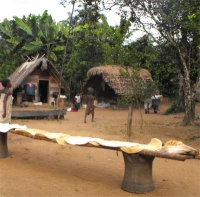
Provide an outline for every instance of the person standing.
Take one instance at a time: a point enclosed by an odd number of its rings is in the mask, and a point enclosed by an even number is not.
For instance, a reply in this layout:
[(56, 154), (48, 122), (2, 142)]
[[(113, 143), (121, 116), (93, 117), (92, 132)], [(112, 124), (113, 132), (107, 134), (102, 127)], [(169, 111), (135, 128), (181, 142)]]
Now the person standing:
[(86, 119), (87, 115), (90, 115), (91, 113), (92, 117), (92, 122), (94, 122), (94, 96), (92, 95), (94, 91), (93, 88), (88, 88), (88, 95), (86, 97), (86, 106), (87, 104), (85, 112), (84, 123), (86, 123)]
[(0, 123), (10, 123), (11, 121), (11, 108), (13, 99), (12, 94), (10, 89), (12, 85), (10, 80), (6, 78), (1, 81), (1, 82), (4, 88), (1, 92), (0, 101)]
[(144, 100), (144, 104), (145, 114), (149, 114), (150, 113), (149, 110), (150, 110), (152, 105), (152, 101), (151, 98), (147, 98)]

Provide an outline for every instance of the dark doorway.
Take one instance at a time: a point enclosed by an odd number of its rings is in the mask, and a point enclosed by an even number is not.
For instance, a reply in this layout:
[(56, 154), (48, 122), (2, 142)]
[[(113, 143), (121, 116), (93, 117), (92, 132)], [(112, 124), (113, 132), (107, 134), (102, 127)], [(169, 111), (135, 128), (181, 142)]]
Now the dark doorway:
[(49, 86), (49, 81), (47, 80), (39, 80), (39, 101), (45, 103), (49, 102), (48, 101)]

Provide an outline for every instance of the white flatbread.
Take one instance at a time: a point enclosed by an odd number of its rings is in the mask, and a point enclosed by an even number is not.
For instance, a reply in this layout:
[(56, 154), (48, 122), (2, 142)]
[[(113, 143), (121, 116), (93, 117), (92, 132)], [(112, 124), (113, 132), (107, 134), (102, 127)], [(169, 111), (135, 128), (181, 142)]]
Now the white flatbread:
[(99, 138), (87, 137), (73, 137), (75, 136), (71, 137), (65, 138), (65, 140), (68, 144), (75, 145), (82, 145), (86, 144), (90, 142), (95, 142), (99, 143), (103, 140)]
[(25, 130), (27, 128), (24, 124), (23, 126), (16, 124), (2, 123), (0, 123), (0, 132), (5, 133), (12, 129), (18, 129)]
[(27, 128), (23, 130), (21, 129), (16, 129), (16, 131), (20, 131), (30, 133), (30, 134), (35, 136), (36, 134), (40, 134), (44, 135), (44, 133), (49, 133), (47, 131), (36, 129), (31, 128)]
[(155, 138), (152, 138), (150, 143), (148, 144), (138, 144), (138, 146), (132, 147), (120, 147), (121, 150), (127, 153), (134, 154), (132, 153), (137, 153), (141, 151), (146, 149), (147, 150), (158, 150), (162, 148), (162, 143), (159, 139)]
[(107, 140), (103, 140), (99, 143), (103, 146), (112, 147), (133, 147), (138, 146), (138, 143), (126, 142), (121, 141)]

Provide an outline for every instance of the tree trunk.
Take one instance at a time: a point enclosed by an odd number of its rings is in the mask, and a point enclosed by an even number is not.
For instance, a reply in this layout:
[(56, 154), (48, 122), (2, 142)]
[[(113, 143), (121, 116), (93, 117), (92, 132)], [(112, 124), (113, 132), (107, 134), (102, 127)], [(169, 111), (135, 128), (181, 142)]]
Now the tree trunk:
[(195, 106), (196, 88), (196, 84), (192, 81), (189, 67), (191, 66), (186, 63), (184, 52), (183, 54), (178, 46), (177, 48), (179, 53), (179, 55), (182, 65), (183, 83), (184, 96), (185, 106), (185, 116), (183, 122), (184, 125), (188, 125), (192, 123), (195, 119)]
[(184, 96), (183, 81), (183, 76), (184, 75), (180, 74), (179, 79), (179, 87), (178, 102), (177, 106), (178, 108), (178, 112), (182, 112), (185, 111), (185, 103)]
[(142, 112), (141, 108), (141, 104), (138, 100), (137, 98), (137, 103), (139, 110), (141, 120), (140, 123), (140, 130), (143, 131), (143, 127), (144, 123)]
[(130, 104), (129, 107), (128, 113), (127, 128), (127, 135), (130, 136), (131, 136), (132, 127), (132, 123), (133, 109), (133, 104)]
[[(188, 125), (192, 123), (195, 119), (195, 100), (196, 96), (195, 92), (196, 88), (196, 85), (194, 84), (192, 85), (191, 83), (189, 87), (187, 85), (189, 84), (187, 84), (184, 89), (185, 103), (185, 116), (183, 121), (184, 125)], [(185, 81), (184, 79), (184, 82), (186, 85)]]

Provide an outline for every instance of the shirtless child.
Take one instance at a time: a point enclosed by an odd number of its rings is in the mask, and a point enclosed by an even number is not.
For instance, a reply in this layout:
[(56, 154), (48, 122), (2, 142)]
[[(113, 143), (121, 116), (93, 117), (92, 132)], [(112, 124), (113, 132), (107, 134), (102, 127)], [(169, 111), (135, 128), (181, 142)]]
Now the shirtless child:
[(85, 112), (84, 123), (86, 123), (86, 118), (88, 114), (89, 116), (91, 112), (92, 115), (92, 122), (94, 122), (94, 96), (92, 95), (92, 91), (89, 91), (90, 90), (92, 89), (88, 89), (88, 94), (86, 97), (86, 104), (87, 106)]

